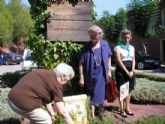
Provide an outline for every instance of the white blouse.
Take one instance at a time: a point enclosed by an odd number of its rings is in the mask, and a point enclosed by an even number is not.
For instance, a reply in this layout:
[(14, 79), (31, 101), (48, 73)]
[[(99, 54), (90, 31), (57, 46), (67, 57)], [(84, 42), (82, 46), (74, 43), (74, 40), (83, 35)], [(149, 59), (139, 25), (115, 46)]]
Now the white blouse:
[(120, 47), (121, 46), (116, 46), (114, 49), (115, 52), (120, 53), (121, 61), (132, 61), (133, 56), (134, 58), (134, 53), (135, 51), (133, 46), (131, 44), (129, 50), (130, 50), (130, 54), (128, 57), (128, 50)]

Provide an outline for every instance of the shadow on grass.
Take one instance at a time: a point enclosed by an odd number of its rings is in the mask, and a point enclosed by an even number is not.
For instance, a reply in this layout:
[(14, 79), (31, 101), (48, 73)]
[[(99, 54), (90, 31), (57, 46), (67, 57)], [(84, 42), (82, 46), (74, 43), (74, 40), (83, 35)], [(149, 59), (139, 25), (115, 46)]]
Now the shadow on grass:
[(0, 124), (20, 124), (22, 123), (18, 120), (20, 119), (12, 118), (8, 118), (10, 119), (6, 119), (0, 120)]

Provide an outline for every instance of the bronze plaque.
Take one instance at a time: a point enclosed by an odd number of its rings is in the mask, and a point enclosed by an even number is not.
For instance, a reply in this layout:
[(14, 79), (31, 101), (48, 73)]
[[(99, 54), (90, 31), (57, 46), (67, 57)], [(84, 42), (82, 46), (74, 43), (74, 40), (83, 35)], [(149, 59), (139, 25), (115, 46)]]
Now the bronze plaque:
[(50, 18), (47, 21), (47, 38), (48, 38), (53, 41), (60, 40), (66, 41), (70, 40), (75, 41), (89, 41), (90, 39), (88, 33), (88, 28), (92, 26), (92, 3), (90, 2), (84, 2), (80, 1), (74, 6), (67, 1), (66, 0), (64, 4), (53, 4), (46, 8), (49, 10), (53, 11), (54, 15)]

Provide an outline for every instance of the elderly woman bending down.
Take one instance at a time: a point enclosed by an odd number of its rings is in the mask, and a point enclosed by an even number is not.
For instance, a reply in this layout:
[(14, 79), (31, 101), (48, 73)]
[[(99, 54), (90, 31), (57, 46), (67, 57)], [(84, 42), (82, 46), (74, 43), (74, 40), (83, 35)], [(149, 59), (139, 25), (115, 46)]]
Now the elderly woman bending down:
[[(64, 63), (60, 63), (53, 71), (48, 70), (40, 69), (35, 70), (27, 74), (22, 78), (21, 78), (17, 84), (13, 87), (8, 96), (8, 102), (10, 107), (17, 113), (29, 119), (31, 124), (52, 124), (53, 119), (54, 115), (54, 111), (52, 107), (51, 102), (53, 101), (55, 102), (55, 106), (57, 109), (58, 113), (62, 115), (64, 119), (67, 124), (73, 124), (72, 120), (64, 105), (63, 98), (62, 89), (62, 85), (74, 77), (74, 72), (71, 66), (68, 65)], [(41, 108), (44, 105), (46, 107), (47, 111)]]
[(84, 87), (86, 92), (91, 98), (91, 103), (92, 117), (94, 117), (96, 113), (95, 114), (95, 110), (96, 106), (102, 106), (104, 102), (105, 96), (105, 89), (107, 82), (108, 76), (111, 76), (111, 54), (112, 56), (111, 50), (109, 46), (108, 42), (102, 39), (103, 32), (101, 28), (97, 26), (94, 26), (90, 27), (88, 32), (90, 37), (90, 42), (86, 44), (82, 52), (81, 58), (79, 64), (80, 81), (79, 82), (80, 86)]

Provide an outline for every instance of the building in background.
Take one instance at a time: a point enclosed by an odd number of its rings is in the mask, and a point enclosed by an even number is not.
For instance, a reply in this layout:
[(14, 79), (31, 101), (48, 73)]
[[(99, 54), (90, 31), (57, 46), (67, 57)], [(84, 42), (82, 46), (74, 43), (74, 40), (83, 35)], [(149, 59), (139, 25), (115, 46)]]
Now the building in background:
[[(157, 36), (153, 38), (149, 38), (147, 39), (141, 38), (137, 36), (134, 36), (133, 39), (133, 45), (134, 45), (136, 50), (145, 51), (152, 56), (159, 58), (161, 60), (162, 64), (165, 64), (165, 32), (160, 33), (158, 36)], [(161, 0), (160, 3), (160, 18), (161, 16), (159, 23), (159, 25), (161, 25), (165, 26), (165, 1), (163, 0)]]

